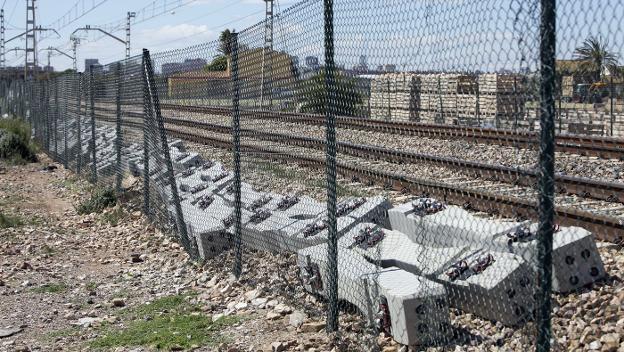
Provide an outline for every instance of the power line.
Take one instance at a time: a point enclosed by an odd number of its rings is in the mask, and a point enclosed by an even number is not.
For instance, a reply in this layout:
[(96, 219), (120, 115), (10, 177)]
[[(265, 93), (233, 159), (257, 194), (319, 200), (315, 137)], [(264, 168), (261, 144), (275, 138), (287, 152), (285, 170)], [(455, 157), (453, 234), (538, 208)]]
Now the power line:
[[(91, 8), (85, 8), (85, 0), (78, 0), (64, 15), (60, 17), (49, 25), (48, 27), (58, 30), (65, 28), (79, 19), (83, 17), (96, 9), (109, 0), (98, 0), (97, 3), (93, 0)], [(82, 2), (82, 12), (79, 13), (79, 9), (78, 5)], [(43, 40), (48, 37), (43, 34), (39, 40)], [(72, 14), (74, 16), (72, 19)]]
[[(260, 10), (249, 14), (243, 17), (230, 21), (221, 24), (193, 34), (181, 37), (176, 38), (172, 40), (153, 46), (155, 48), (161, 47), (166, 45), (196, 36), (212, 31), (221, 29), (229, 25), (234, 23), (239, 22), (253, 16), (264, 12), (264, 10)], [(111, 55), (100, 59), (104, 62), (108, 62), (106, 60), (117, 57), (117, 55)]]

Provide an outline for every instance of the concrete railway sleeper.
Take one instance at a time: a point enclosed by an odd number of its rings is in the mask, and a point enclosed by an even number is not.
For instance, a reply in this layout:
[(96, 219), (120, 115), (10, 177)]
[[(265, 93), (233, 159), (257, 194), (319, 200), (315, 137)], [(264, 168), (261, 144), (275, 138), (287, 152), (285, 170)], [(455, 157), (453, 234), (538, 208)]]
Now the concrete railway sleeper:
[[(342, 177), (365, 184), (378, 184), (387, 189), (409, 194), (425, 195), (437, 198), (447, 203), (455, 204), (471, 209), (512, 218), (529, 219), (537, 217), (537, 208), (533, 199), (510, 196), (483, 190), (477, 190), (445, 183), (413, 178), (405, 175), (380, 170), (364, 169), (345, 163), (337, 162), (337, 170)], [(569, 206), (557, 206), (555, 210), (557, 223), (563, 226), (577, 226), (582, 227), (594, 233), (597, 239), (617, 243), (624, 242), (624, 222), (621, 218), (573, 208)], [(247, 155), (279, 162), (285, 161), (294, 162), (301, 166), (321, 170), (325, 169), (325, 159), (277, 151), (247, 143), (241, 145), (241, 151)], [(205, 144), (220, 148), (231, 149), (231, 140), (166, 128), (169, 136), (200, 144)], [(136, 122), (124, 121), (125, 127), (141, 129), (143, 124)]]

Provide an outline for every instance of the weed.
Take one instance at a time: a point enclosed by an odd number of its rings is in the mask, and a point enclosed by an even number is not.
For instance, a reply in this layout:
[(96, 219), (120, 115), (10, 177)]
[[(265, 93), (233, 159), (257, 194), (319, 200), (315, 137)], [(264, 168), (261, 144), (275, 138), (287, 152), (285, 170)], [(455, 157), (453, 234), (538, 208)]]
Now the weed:
[(90, 197), (78, 205), (76, 207), (76, 211), (80, 214), (100, 213), (106, 208), (114, 206), (117, 202), (116, 194), (113, 189), (109, 188), (97, 188), (91, 193)]
[(1, 212), (0, 213), (0, 228), (9, 228), (18, 227), (24, 225), (24, 223), (19, 217), (8, 215), (6, 215)]
[(160, 350), (174, 347), (186, 349), (193, 345), (215, 345), (225, 340), (218, 332), (223, 328), (241, 321), (239, 317), (225, 317), (213, 323), (211, 317), (198, 311), (199, 307), (188, 302), (188, 295), (179, 295), (161, 298), (151, 303), (126, 310), (124, 315), (133, 321), (126, 324), (124, 329), (115, 329), (111, 327), (102, 327), (98, 338), (89, 343), (91, 348), (106, 348), (126, 346), (150, 346)]
[(68, 289), (67, 288), (66, 284), (62, 283), (56, 283), (52, 284), (45, 284), (41, 286), (32, 289), (32, 292), (37, 293), (60, 293), (64, 292)]
[(117, 208), (114, 208), (110, 211), (102, 213), (101, 220), (113, 226), (117, 226), (122, 219), (126, 217), (126, 213), (123, 208), (119, 207), (115, 207)]
[(51, 247), (46, 244), (44, 244), (41, 249), (44, 254), (52, 255), (51, 254), (55, 253), (55, 252), (54, 248)]
[(87, 290), (91, 291), (95, 291), (99, 285), (98, 283), (94, 282), (90, 282), (86, 284), (86, 286)]

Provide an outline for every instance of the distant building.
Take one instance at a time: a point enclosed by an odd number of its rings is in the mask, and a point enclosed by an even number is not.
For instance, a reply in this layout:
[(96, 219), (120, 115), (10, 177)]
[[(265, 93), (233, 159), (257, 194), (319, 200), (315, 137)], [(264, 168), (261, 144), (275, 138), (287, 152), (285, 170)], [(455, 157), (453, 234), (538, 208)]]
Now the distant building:
[(195, 59), (187, 59), (183, 62), (179, 63), (164, 63), (161, 68), (162, 74), (165, 75), (170, 75), (176, 73), (196, 71), (201, 69), (207, 65), (207, 61), (203, 59), (197, 58)]
[(318, 57), (314, 56), (307, 56), (305, 59), (306, 66), (311, 69), (314, 70), (318, 70), (320, 66)]
[(85, 59), (85, 72), (88, 72), (92, 66), (94, 71), (95, 72), (102, 71), (103, 67), (99, 62), (99, 59)]
[(392, 73), (396, 71), (396, 65), (394, 64), (386, 64), (384, 68), (385, 70), (385, 72)]

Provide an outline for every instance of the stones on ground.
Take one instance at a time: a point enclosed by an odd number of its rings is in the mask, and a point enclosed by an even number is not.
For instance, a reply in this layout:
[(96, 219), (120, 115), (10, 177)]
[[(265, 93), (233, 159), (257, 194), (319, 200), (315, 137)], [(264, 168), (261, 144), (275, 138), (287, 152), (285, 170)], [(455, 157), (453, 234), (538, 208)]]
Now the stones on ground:
[(292, 326), (297, 328), (301, 326), (304, 322), (307, 317), (304, 313), (298, 310), (293, 311), (289, 316), (289, 324)]
[(288, 314), (292, 312), (292, 308), (282, 303), (279, 304), (274, 307), (275, 312), (279, 313), (283, 315)]
[(621, 336), (617, 333), (610, 333), (604, 335), (600, 337), (600, 341), (602, 344), (602, 350), (611, 352), (612, 351), (616, 351), (620, 346), (620, 342)]
[(144, 259), (140, 254), (134, 253), (130, 255), (131, 257), (131, 262), (134, 263), (139, 263), (144, 261)]
[(322, 331), (325, 328), (326, 324), (325, 322), (306, 322), (301, 325), (300, 330), (301, 332), (306, 333), (314, 333)]
[(124, 300), (125, 299), (119, 298), (114, 298), (111, 302), (114, 307), (124, 307), (126, 304)]
[(23, 330), (20, 328), (9, 328), (3, 329), (5, 328), (0, 328), (0, 338), (4, 338), (9, 337), (21, 332)]
[(266, 320), (276, 320), (281, 318), (282, 316), (282, 315), (273, 311), (269, 311), (266, 316)]

